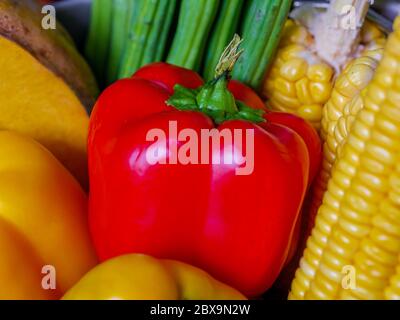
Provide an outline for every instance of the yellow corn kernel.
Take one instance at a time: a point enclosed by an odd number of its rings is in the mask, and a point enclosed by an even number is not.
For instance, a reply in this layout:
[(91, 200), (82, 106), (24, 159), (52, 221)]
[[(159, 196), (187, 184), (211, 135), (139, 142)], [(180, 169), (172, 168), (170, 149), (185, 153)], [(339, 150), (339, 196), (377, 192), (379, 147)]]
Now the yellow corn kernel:
[(396, 272), (392, 277), (390, 280), (390, 283), (386, 288), (384, 292), (385, 299), (390, 300), (400, 300), (400, 259), (397, 266), (396, 271)]
[(280, 69), (280, 75), (285, 79), (289, 81), (295, 82), (299, 80), (305, 76), (307, 71), (307, 67), (308, 67), (307, 63), (304, 59), (298, 58), (294, 58), (284, 63)]
[[(280, 66), (275, 63), (271, 70), (269, 75), (265, 81), (263, 95), (268, 98), (272, 109), (296, 114), (311, 122), (318, 131), (321, 125), (322, 109), (323, 105), (329, 97), (332, 91), (332, 86), (331, 81), (333, 74), (333, 69), (324, 63), (318, 64), (308, 65), (307, 61), (302, 58), (293, 58), (293, 55), (289, 60)], [(297, 49), (294, 51), (293, 45), (291, 49), (282, 55), (285, 55), (295, 51), (298, 55)]]
[(367, 20), (366, 20), (361, 31), (361, 42), (364, 43), (369, 43), (373, 41), (375, 41), (379, 39), (385, 38), (385, 34), (379, 29), (377, 25)]
[[(276, 58), (266, 78), (262, 93), (264, 97), (270, 100), (270, 105), (274, 110), (291, 112), (301, 116), (312, 123), (318, 131), (322, 125), (321, 136), (325, 139), (324, 125), (321, 121), (325, 112), (325, 104), (330, 99), (338, 105), (345, 105), (354, 95), (364, 83), (370, 81), (371, 73), (365, 69), (361, 62), (355, 66), (352, 60), (344, 72), (347, 76), (338, 78), (336, 86), (341, 88), (341, 93), (333, 91), (334, 70), (330, 65), (322, 61), (313, 51), (313, 38), (307, 28), (289, 19), (285, 26)], [(385, 35), (372, 23), (367, 23), (362, 31), (360, 48), (365, 48), (358, 54), (366, 60), (371, 59), (380, 60), (383, 52), (383, 46), (385, 42)], [(336, 121), (327, 123), (333, 133)], [(330, 108), (329, 112), (336, 112), (335, 108)], [(288, 100), (281, 96), (287, 94)], [(280, 91), (276, 97), (274, 91)], [(351, 65), (352, 72), (347, 72)], [(336, 117), (342, 116), (340, 112)], [(278, 83), (273, 85), (273, 81)]]
[(275, 61), (275, 65), (274, 66), (276, 71), (278, 71), (277, 75), (279, 75), (280, 71), (280, 69), (285, 63), (287, 61), (280, 57), (277, 57)]
[(324, 159), (332, 159), (333, 164), (337, 154), (337, 148), (346, 138), (347, 134), (338, 135), (334, 132), (342, 120), (349, 126), (345, 129), (350, 129), (352, 122), (350, 118), (355, 116), (360, 109), (360, 104), (351, 102), (360, 96), (360, 92), (369, 84), (377, 66), (378, 61), (368, 57), (361, 57), (351, 62), (339, 77), (336, 82), (330, 99), (327, 103), (324, 108), (322, 119), (322, 127), (321, 136), (328, 146), (325, 150), (324, 155)]
[[(394, 68), (388, 69), (385, 60), (389, 58), (393, 66), (393, 60), (400, 57), (400, 16), (395, 23), (395, 32), (390, 36), (385, 51), (383, 62), (377, 70), (376, 75), (367, 89), (364, 108), (358, 112), (347, 140), (343, 146), (341, 158), (336, 161), (322, 204), (319, 209), (314, 228), (292, 286), (290, 297), (310, 299), (317, 298), (326, 299), (349, 298), (382, 297), (382, 283), (388, 282), (390, 275), (394, 272), (395, 258), (400, 252), (395, 252), (400, 245), (397, 238), (400, 234), (395, 234), (397, 229), (386, 228), (382, 229), (382, 225), (390, 226), (391, 215), (400, 216), (400, 212), (393, 208), (400, 197), (398, 191), (399, 179), (394, 172), (399, 161), (400, 145), (400, 97), (394, 85), (400, 76), (400, 58)], [(360, 286), (350, 292), (343, 292), (341, 270), (346, 266), (355, 266)], [(307, 261), (310, 249), (315, 253), (311, 262)], [(390, 77), (392, 81), (382, 81), (382, 77)], [(316, 249), (310, 243), (318, 244), (320, 248)], [(303, 270), (303, 266), (307, 266), (307, 270)], [(318, 240), (322, 237), (323, 241)]]
[(298, 80), (295, 85), (295, 92), (297, 96), (300, 103), (303, 104), (311, 104), (314, 102), (310, 91), (310, 83), (309, 79), (305, 78), (301, 78), (303, 79)]
[(269, 74), (269, 76), (267, 80), (269, 81), (270, 80), (272, 81), (277, 78), (280, 77), (280, 72), (278, 67), (274, 66), (274, 68), (272, 68)]
[(325, 63), (319, 63), (321, 64), (316, 64), (309, 66), (307, 74), (308, 79), (309, 79), (314, 82), (331, 82), (333, 75), (333, 70), (330, 66)]
[(272, 81), (272, 82), (274, 85), (274, 89), (278, 91), (283, 94), (285, 94), (290, 97), (295, 98), (296, 96), (296, 88), (293, 82), (288, 81), (280, 77), (279, 77)]
[(363, 52), (363, 56), (371, 57), (372, 58), (378, 61), (382, 60), (383, 50), (379, 48), (380, 49), (369, 50), (364, 53)]
[[(398, 255), (400, 251), (400, 211), (400, 205), (399, 198), (390, 196), (393, 194), (400, 194), (400, 188), (397, 182), (400, 178), (400, 157), (397, 157), (397, 163), (396, 170), (391, 173), (389, 180), (389, 191), (383, 202), (379, 205), (379, 209), (371, 220), (372, 228), (367, 237), (363, 239), (357, 251), (354, 256), (353, 266), (356, 271), (356, 288), (348, 290), (340, 289), (339, 298), (368, 299), (384, 299), (384, 289), (389, 285), (390, 277), (395, 273), (395, 269), (398, 262)], [(397, 218), (393, 219), (393, 215)]]
[(309, 89), (311, 93), (311, 95), (315, 103), (321, 104), (325, 104), (328, 100), (331, 94), (332, 86), (332, 84), (328, 82), (311, 82), (310, 85)]
[(304, 26), (302, 26), (296, 23), (292, 20), (288, 19), (286, 23), (282, 34), (282, 38), (280, 44), (281, 47), (286, 46), (290, 44), (297, 44), (306, 45), (311, 44), (313, 40), (311, 35)]
[(346, 104), (342, 114), (338, 119), (332, 135), (333, 139), (328, 139), (328, 143), (333, 143), (334, 147), (330, 150), (336, 150), (336, 155), (333, 159), (340, 158), (341, 153), (344, 142), (345, 143), (346, 139), (349, 134), (351, 127), (355, 120), (356, 116), (359, 112), (364, 106), (363, 96), (361, 94), (356, 96), (347, 104)]
[(273, 92), (275, 89), (275, 80), (271, 79), (269, 79), (265, 82), (264, 87), (265, 91), (268, 92)]
[(283, 48), (279, 51), (277, 55), (277, 59), (282, 59), (283, 61), (287, 61), (300, 57), (301, 53), (305, 51), (306, 51), (305, 47), (301, 45), (293, 44), (292, 45), (288, 45), (288, 46)]
[(292, 98), (275, 90), (272, 95), (271, 100), (275, 100), (277, 103), (285, 108), (293, 109), (297, 110), (301, 105), (297, 98)]
[(308, 105), (302, 105), (299, 109), (298, 107), (297, 115), (298, 115), (303, 118), (308, 120), (313, 123), (317, 123), (320, 121), (322, 114), (321, 116), (322, 111), (321, 106), (317, 104), (312, 104)]
[[(322, 202), (323, 196), (328, 186), (328, 182), (331, 176), (331, 171), (338, 156), (342, 149), (342, 146), (348, 135), (352, 124), (353, 124), (355, 117), (363, 106), (362, 100), (359, 93), (368, 85), (377, 66), (377, 61), (369, 57), (361, 57), (351, 62), (336, 81), (331, 97), (323, 109), (321, 135), (324, 142), (323, 149), (323, 158), (322, 167), (315, 181), (311, 191), (312, 195), (308, 214), (312, 222)], [(349, 90), (351, 87), (353, 91)]]
[(323, 62), (309, 50), (313, 42), (313, 37), (305, 27), (289, 19), (285, 26), (277, 55), (263, 86), (263, 94), (269, 101), (269, 106), (274, 110), (294, 113), (303, 117), (312, 123), (315, 128), (319, 131), (323, 105), (329, 97), (331, 92), (331, 84), (334, 71), (329, 65)]
[(277, 102), (276, 101), (275, 99), (270, 99), (267, 104), (270, 108), (270, 109), (282, 112), (290, 112), (291, 109), (283, 106)]

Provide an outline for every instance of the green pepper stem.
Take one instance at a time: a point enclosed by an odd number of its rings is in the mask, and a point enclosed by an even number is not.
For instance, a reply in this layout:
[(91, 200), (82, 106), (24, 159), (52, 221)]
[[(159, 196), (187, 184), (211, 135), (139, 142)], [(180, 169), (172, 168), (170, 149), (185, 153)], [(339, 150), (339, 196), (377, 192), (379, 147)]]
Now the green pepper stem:
[(216, 67), (215, 74), (215, 78), (196, 90), (192, 90), (178, 85), (174, 87), (174, 94), (166, 103), (180, 110), (191, 110), (200, 111), (211, 117), (216, 124), (220, 124), (225, 121), (235, 119), (240, 119), (255, 122), (261, 122), (265, 121), (263, 117), (263, 111), (253, 109), (245, 105), (243, 102), (237, 103), (233, 95), (228, 89), (228, 84), (230, 80), (232, 71), (243, 50), (239, 50), (242, 40), (236, 33), (233, 39), (223, 52)]
[(244, 50), (238, 50), (243, 40), (241, 39), (239, 35), (235, 34), (233, 39), (225, 49), (220, 58), (215, 71), (215, 79), (222, 77), (227, 77), (229, 78), (234, 66)]

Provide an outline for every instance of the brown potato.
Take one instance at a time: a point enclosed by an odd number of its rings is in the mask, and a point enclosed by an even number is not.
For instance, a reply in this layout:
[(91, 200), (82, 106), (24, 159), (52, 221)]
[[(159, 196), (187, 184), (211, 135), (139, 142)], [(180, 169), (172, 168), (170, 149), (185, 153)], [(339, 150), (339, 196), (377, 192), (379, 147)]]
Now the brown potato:
[(59, 22), (57, 21), (56, 30), (46, 30), (42, 28), (42, 20), (44, 16), (41, 12), (41, 7), (36, 0), (0, 0), (0, 35), (1, 35), (15, 42), (31, 53), (38, 61), (64, 80), (76, 94), (87, 110), (91, 110), (97, 96), (98, 92), (96, 81), (87, 63), (77, 51), (71, 38)]

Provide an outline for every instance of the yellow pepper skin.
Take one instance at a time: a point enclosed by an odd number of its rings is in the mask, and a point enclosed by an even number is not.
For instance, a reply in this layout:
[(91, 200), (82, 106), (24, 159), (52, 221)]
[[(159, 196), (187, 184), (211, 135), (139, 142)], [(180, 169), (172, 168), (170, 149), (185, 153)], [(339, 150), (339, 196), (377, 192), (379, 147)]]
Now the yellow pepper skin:
[(246, 299), (243, 295), (234, 289), (216, 280), (202, 270), (180, 262), (169, 260), (159, 260), (149, 256), (138, 254), (129, 254), (108, 260), (99, 265), (86, 274), (74, 287), (67, 292), (63, 299), (68, 300), (242, 300)]
[[(33, 140), (18, 134), (6, 131), (0, 131), (0, 299), (58, 299), (88, 271), (96, 264), (96, 257), (90, 239), (87, 223), (87, 197), (76, 180), (72, 176), (49, 151)], [(56, 284), (56, 289), (43, 288), (42, 281), (51, 273), (41, 270), (45, 266), (54, 267)]]

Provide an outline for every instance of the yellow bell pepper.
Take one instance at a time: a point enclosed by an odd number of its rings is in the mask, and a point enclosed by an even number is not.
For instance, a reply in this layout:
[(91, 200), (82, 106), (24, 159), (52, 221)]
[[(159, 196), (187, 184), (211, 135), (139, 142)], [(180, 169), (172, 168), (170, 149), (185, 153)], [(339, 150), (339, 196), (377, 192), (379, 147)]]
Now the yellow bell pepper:
[[(12, 132), (0, 131), (0, 299), (58, 299), (88, 271), (96, 264), (96, 257), (90, 240), (87, 223), (87, 197), (76, 180), (72, 176), (49, 151), (33, 140)], [(55, 278), (55, 287), (43, 285), (47, 276)]]
[(234, 289), (216, 280), (202, 270), (180, 262), (169, 260), (159, 260), (149, 256), (138, 254), (131, 254), (117, 257), (102, 263), (88, 273), (71, 289), (67, 292), (63, 299), (68, 300), (179, 300), (242, 300), (246, 298)]

